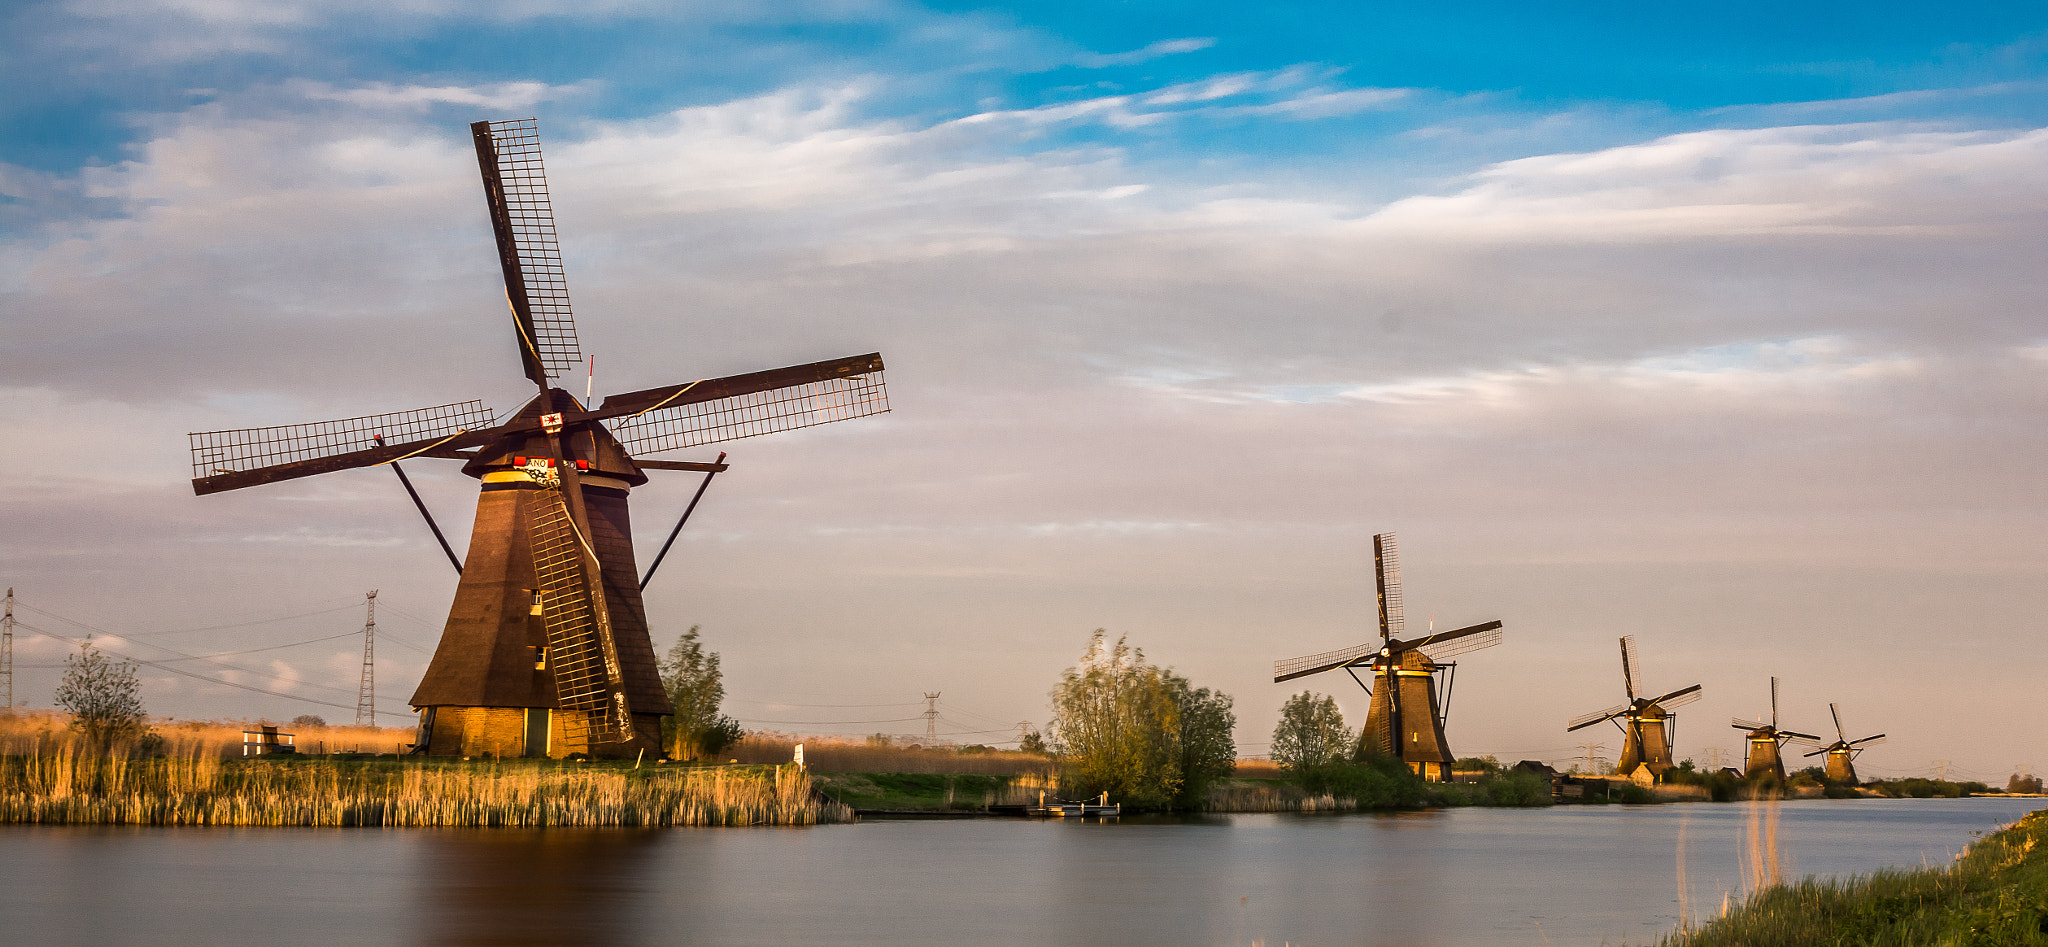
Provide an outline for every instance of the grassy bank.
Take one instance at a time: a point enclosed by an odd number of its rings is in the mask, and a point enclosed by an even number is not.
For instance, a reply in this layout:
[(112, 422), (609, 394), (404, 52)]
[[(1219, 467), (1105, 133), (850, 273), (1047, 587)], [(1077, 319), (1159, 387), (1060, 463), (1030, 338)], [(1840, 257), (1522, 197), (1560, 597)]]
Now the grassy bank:
[(1912, 945), (1996, 945), (2002, 947), (2048, 944), (2048, 812), (2044, 810), (1975, 843), (1950, 866), (1909, 871), (1889, 870), (1843, 880), (1810, 880), (1763, 889), (1731, 912), (1696, 929), (1676, 931), (1659, 942), (1667, 947), (1767, 947), (1774, 945), (1867, 945), (1885, 947)]
[(58, 824), (453, 827), (798, 825), (850, 820), (850, 810), (814, 795), (809, 777), (795, 766), (665, 767), (524, 760), (498, 762), (400, 759), (265, 758), (224, 760), (202, 748), (185, 747), (156, 758), (88, 754), (72, 744), (46, 751), (0, 757), (0, 822)]

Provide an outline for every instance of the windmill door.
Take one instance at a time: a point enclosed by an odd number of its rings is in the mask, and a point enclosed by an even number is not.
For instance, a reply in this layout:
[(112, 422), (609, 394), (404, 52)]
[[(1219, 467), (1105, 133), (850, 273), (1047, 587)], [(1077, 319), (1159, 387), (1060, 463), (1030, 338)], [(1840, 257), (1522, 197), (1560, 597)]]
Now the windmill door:
[(550, 711), (546, 708), (527, 708), (525, 712), (526, 716), (524, 755), (528, 757), (543, 757), (547, 755), (548, 748)]

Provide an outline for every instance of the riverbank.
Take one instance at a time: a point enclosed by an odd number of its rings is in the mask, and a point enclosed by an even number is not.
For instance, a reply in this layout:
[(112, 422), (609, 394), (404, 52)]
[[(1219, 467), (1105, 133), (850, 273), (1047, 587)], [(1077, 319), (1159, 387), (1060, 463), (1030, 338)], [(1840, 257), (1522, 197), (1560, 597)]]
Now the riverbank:
[(2001, 947), (2048, 944), (2048, 812), (2043, 810), (1977, 841), (1950, 865), (1912, 870), (1886, 870), (1844, 879), (1815, 879), (1763, 889), (1732, 911), (1697, 928), (1677, 930), (1659, 941), (1663, 947), (1761, 947), (1765, 945), (1997, 945)]
[(67, 746), (52, 753), (0, 756), (0, 823), (111, 824), (167, 826), (575, 827), (798, 825), (853, 821), (851, 809), (815, 795), (809, 776), (796, 766), (641, 766), (629, 762), (471, 761), (387, 757), (356, 759), (275, 756), (226, 761), (202, 752), (149, 758), (87, 755)]

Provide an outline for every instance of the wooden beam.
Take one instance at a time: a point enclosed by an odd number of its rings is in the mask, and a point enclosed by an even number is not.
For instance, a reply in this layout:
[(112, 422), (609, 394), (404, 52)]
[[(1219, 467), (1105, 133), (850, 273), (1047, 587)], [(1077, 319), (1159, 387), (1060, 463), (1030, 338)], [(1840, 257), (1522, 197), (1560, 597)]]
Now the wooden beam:
[(648, 469), (718, 473), (724, 472), (729, 469), (729, 465), (722, 463), (663, 461), (635, 458), (631, 461), (636, 466), (643, 469)]

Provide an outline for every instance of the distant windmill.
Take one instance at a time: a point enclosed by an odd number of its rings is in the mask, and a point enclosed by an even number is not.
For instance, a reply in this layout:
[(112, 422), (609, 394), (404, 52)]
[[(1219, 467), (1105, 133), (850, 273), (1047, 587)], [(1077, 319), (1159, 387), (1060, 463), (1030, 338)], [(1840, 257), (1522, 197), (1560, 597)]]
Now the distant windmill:
[(420, 711), (418, 751), (441, 755), (626, 755), (661, 748), (659, 719), (675, 712), (660, 682), (641, 592), (650, 577), (637, 574), (627, 505), (629, 491), (648, 482), (647, 469), (721, 472), (722, 464), (655, 460), (643, 455), (877, 414), (889, 409), (878, 353), (610, 395), (595, 409), (553, 383), (584, 366), (569, 302), (535, 124), (530, 120), (471, 125), (521, 364), (538, 395), (502, 422), (478, 401), (340, 421), (192, 434), (193, 491), (203, 495), (336, 471), (377, 466), (415, 457), (455, 459), (482, 485), (466, 562), (442, 544), (461, 577), (441, 640), (410, 703)]
[(1863, 750), (1886, 741), (1886, 735), (1882, 733), (1852, 741), (1848, 739), (1840, 717), (1837, 704), (1831, 702), (1830, 709), (1838, 736), (1838, 740), (1804, 756), (1811, 757), (1826, 754), (1825, 767), (1825, 778), (1830, 781), (1853, 785), (1859, 782), (1853, 767), (1853, 761)]
[(1672, 766), (1671, 747), (1675, 737), (1675, 708), (1697, 701), (1702, 693), (1702, 685), (1696, 684), (1653, 698), (1637, 697), (1637, 688), (1642, 677), (1633, 645), (1633, 636), (1623, 636), (1620, 640), (1625, 688), (1629, 702), (1568, 720), (1567, 733), (1612, 720), (1624, 735), (1624, 747), (1617, 768), (1617, 774), (1640, 780), (1639, 769), (1649, 773), (1648, 781), (1653, 782)]
[[(1455, 663), (1443, 659), (1496, 645), (1502, 640), (1502, 622), (1496, 620), (1405, 641), (1395, 636), (1406, 632), (1395, 534), (1386, 532), (1373, 537), (1380, 642), (1275, 662), (1275, 683), (1342, 668), (1370, 695), (1370, 710), (1360, 737), (1362, 744), (1384, 754), (1397, 754), (1413, 771), (1430, 781), (1449, 781), (1454, 760), (1444, 733)], [(1369, 668), (1378, 686), (1367, 685), (1352, 669)], [(1438, 672), (1444, 673), (1439, 689)]]
[(1794, 742), (1810, 746), (1818, 746), (1820, 737), (1777, 728), (1778, 680), (1774, 675), (1771, 680), (1771, 715), (1769, 724), (1735, 717), (1731, 723), (1734, 728), (1747, 731), (1748, 753), (1745, 778), (1754, 779), (1768, 772), (1782, 781), (1786, 775), (1782, 760), (1781, 751), (1784, 744)]

